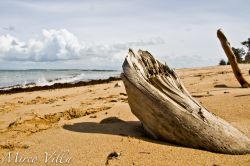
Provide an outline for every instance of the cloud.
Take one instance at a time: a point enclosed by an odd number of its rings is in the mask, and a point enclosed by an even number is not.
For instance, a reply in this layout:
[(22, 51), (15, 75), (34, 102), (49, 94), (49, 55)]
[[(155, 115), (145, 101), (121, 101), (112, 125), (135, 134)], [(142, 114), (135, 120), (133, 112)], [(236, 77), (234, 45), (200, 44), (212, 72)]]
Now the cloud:
[(6, 30), (7, 31), (14, 31), (16, 29), (12, 26), (7, 26), (9, 27), (3, 27), (2, 29)]
[(0, 36), (0, 59), (6, 61), (19, 61), (42, 62), (67, 61), (67, 60), (82, 59), (89, 60), (87, 59), (108, 58), (116, 58), (118, 54), (122, 51), (126, 50), (130, 47), (153, 45), (163, 44), (165, 42), (160, 38), (152, 38), (148, 40), (144, 40), (133, 42), (117, 43), (110, 45), (89, 45), (83, 42), (79, 41), (77, 37), (66, 29), (61, 29), (57, 30), (51, 29), (49, 30), (43, 30), (42, 35), (38, 38), (31, 38), (26, 42), (21, 40), (16, 37), (9, 35), (4, 35)]

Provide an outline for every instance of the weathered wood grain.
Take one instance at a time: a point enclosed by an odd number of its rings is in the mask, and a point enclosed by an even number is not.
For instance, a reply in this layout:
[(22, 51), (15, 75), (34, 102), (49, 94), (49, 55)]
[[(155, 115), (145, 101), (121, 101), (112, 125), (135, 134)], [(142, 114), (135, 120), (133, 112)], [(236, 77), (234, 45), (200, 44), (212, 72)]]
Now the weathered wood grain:
[(175, 71), (164, 65), (154, 58), (149, 52), (140, 50), (139, 50), (137, 55), (130, 49), (126, 58), (123, 64), (123, 72), (122, 77), (128, 96), (128, 100), (131, 110), (141, 121), (145, 129), (153, 138), (157, 139), (164, 140), (188, 147), (203, 149), (216, 152), (232, 154), (243, 154), (250, 153), (250, 139), (240, 131), (227, 122), (211, 113), (191, 96), (182, 83)]

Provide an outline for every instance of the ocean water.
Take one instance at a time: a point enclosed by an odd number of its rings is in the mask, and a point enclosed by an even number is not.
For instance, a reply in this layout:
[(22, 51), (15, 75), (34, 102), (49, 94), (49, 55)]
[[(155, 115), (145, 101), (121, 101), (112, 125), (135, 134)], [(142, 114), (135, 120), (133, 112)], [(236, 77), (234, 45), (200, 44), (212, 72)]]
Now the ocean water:
[(29, 70), (0, 70), (0, 89), (9, 89), (15, 87), (22, 87), (39, 86), (52, 85), (56, 83), (75, 83), (81, 81), (86, 81), (98, 79), (106, 79), (112, 76), (119, 76), (121, 72), (120, 71), (100, 70), (89, 70), (67, 69), (63, 70), (43, 69), (31, 69)]

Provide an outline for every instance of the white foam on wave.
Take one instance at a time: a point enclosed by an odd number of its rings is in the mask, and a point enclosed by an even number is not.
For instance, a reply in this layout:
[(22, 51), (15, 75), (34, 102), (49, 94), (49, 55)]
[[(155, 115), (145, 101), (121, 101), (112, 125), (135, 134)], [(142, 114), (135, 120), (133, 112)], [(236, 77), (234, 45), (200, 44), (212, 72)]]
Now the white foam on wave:
[(83, 73), (80, 74), (72, 77), (68, 77), (60, 78), (55, 80), (49, 81), (47, 80), (43, 77), (39, 78), (35, 83), (36, 86), (49, 86), (53, 85), (57, 83), (75, 83), (80, 81), (84, 79), (85, 78), (85, 74)]

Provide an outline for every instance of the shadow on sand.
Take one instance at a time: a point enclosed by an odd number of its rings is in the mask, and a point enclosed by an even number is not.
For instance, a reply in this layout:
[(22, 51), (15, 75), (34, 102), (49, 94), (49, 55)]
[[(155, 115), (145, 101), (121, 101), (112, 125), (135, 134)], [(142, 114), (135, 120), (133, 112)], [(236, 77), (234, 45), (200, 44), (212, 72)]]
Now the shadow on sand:
[(213, 86), (215, 87), (213, 88), (236, 88), (237, 90), (237, 88), (241, 89), (240, 85), (239, 87), (235, 87), (224, 85), (226, 84), (218, 84)]
[(135, 137), (135, 138), (150, 142), (155, 143), (179, 147), (178, 145), (167, 143), (169, 142), (164, 142), (152, 139), (151, 139), (149, 135), (147, 135), (143, 128), (140, 121), (124, 121), (116, 117), (108, 117), (110, 118), (103, 119), (100, 123), (92, 122), (85, 122), (77, 123), (70, 125), (64, 125), (63, 128), (70, 131), (85, 133), (96, 133), (107, 134), (124, 136)]
[(85, 133), (97, 133), (115, 135), (132, 137), (145, 141), (158, 144), (171, 146), (176, 147), (188, 148), (205, 151), (212, 153), (217, 153), (218, 152), (207, 151), (206, 149), (202, 148), (195, 148), (182, 145), (179, 145), (173, 142), (168, 142), (154, 139), (147, 134), (143, 128), (141, 122), (139, 121), (124, 121), (116, 117), (108, 117), (110, 118), (103, 119), (100, 123), (94, 122), (85, 122), (77, 123), (70, 125), (64, 125), (63, 128), (67, 130), (76, 132)]
[(243, 94), (241, 95), (237, 95), (233, 97), (243, 97), (250, 96), (250, 94)]

